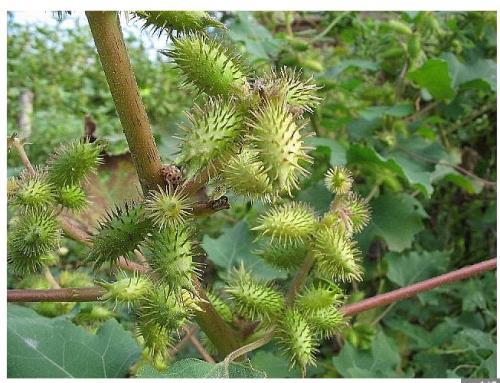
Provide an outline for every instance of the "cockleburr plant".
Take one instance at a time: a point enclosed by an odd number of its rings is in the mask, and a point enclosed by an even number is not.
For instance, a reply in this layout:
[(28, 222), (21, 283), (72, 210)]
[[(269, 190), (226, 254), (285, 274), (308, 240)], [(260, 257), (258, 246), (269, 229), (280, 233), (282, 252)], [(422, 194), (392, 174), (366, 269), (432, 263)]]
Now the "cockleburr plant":
[[(199, 96), (180, 132), (179, 152), (174, 162), (179, 172), (175, 180), (165, 177), (165, 185), (145, 186), (142, 198), (112, 207), (100, 221), (90, 239), (91, 245), (85, 260), (96, 271), (105, 266), (113, 267), (136, 256), (144, 263), (144, 275), (122, 275), (114, 282), (97, 282), (105, 291), (103, 299), (116, 305), (125, 304), (135, 315), (138, 339), (145, 349), (144, 357), (158, 369), (167, 368), (170, 358), (167, 349), (180, 329), (210, 301), (214, 310), (223, 318), (222, 323), (232, 330), (246, 321), (256, 326), (254, 336), (270, 330), (293, 365), (298, 365), (303, 372), (314, 360), (320, 340), (336, 333), (345, 321), (338, 309), (343, 293), (334, 283), (361, 279), (362, 269), (353, 235), (360, 232), (368, 221), (369, 213), (366, 202), (352, 192), (353, 178), (347, 169), (337, 167), (327, 172), (325, 184), (334, 195), (330, 210), (321, 217), (306, 203), (290, 200), (298, 190), (312, 160), (305, 140), (310, 134), (303, 115), (313, 112), (320, 100), (316, 95), (317, 88), (312, 79), (304, 79), (300, 71), (282, 68), (258, 77), (244, 64), (244, 60), (220, 38), (216, 38), (205, 31), (208, 27), (222, 28), (220, 23), (204, 12), (145, 12), (134, 12), (135, 19), (143, 20), (145, 27), (157, 32), (166, 31), (172, 39), (171, 48), (164, 53), (182, 74), (186, 86), (194, 90)], [(77, 211), (85, 207), (86, 197), (82, 184), (89, 174), (96, 171), (102, 146), (94, 144), (73, 143), (61, 147), (48, 162), (46, 171), (22, 177), (10, 188), (10, 197), (23, 211), (9, 239), (9, 260), (18, 272), (35, 272), (47, 264), (46, 259), (57, 246), (60, 232), (55, 215), (50, 209), (56, 204)], [(229, 299), (209, 293), (208, 300), (199, 298), (201, 263), (196, 260), (199, 251), (194, 240), (196, 208), (213, 209), (217, 201), (201, 199), (198, 191), (208, 185), (272, 206), (259, 219), (253, 228), (262, 244), (254, 255), (296, 277), (287, 293), (281, 290), (283, 284), (262, 282), (243, 266), (229, 273), (226, 286), (222, 290)]]

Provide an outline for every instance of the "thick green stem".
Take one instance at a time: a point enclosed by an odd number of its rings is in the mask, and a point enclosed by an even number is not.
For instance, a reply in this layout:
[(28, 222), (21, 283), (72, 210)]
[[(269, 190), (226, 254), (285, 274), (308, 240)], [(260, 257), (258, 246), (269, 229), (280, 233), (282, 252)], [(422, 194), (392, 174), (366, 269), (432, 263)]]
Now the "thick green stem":
[(215, 310), (212, 304), (208, 303), (208, 298), (202, 288), (198, 285), (195, 287), (200, 298), (205, 301), (199, 304), (203, 311), (197, 312), (195, 318), (202, 331), (204, 332), (215, 346), (222, 357), (225, 357), (233, 351), (241, 347), (242, 342), (240, 335), (225, 322)]
[[(126, 48), (121, 30), (117, 12), (96, 12), (86, 12), (94, 40), (109, 87), (127, 140), (137, 173), (145, 195), (150, 191), (156, 189), (158, 185), (164, 185), (164, 180), (161, 175), (161, 162), (151, 131), (147, 115), (139, 94), (138, 88)], [(203, 290), (198, 287), (199, 297), (208, 301), (202, 305), (203, 311), (196, 314), (196, 320), (201, 328), (217, 348), (223, 357), (241, 346), (240, 337), (219, 315), (207, 299)]]
[(140, 96), (139, 91), (124, 41), (117, 12), (105, 12), (95, 11), (86, 13), (97, 50), (116, 108), (117, 113), (120, 119), (143, 191), (145, 195), (151, 190), (164, 183), (160, 170), (161, 163), (159, 154), (153, 138), (148, 118)]

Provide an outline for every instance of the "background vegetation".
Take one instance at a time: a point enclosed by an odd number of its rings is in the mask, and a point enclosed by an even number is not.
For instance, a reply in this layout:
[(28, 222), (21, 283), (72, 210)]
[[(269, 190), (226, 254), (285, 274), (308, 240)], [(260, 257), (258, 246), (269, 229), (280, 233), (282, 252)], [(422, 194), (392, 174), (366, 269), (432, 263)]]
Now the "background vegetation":
[[(323, 102), (315, 114), (307, 117), (316, 135), (308, 143), (314, 147), (311, 176), (304, 180), (297, 199), (311, 203), (320, 213), (326, 210), (331, 198), (321, 181), (328, 166), (344, 165), (354, 172), (359, 192), (370, 200), (373, 221), (358, 239), (363, 250), (365, 274), (363, 282), (349, 286), (352, 302), (496, 256), (496, 14), (483, 12), (445, 13), (417, 12), (391, 13), (327, 12), (218, 13), (229, 29), (229, 38), (236, 43), (247, 61), (264, 73), (274, 66), (296, 66), (320, 83)], [(357, 315), (342, 335), (322, 345), (317, 367), (308, 370), (309, 377), (496, 377), (496, 275), (491, 271), (483, 276), (439, 288), (415, 298)], [(41, 164), (58, 144), (83, 136), (85, 115), (90, 115), (97, 125), (95, 136), (108, 142), (106, 162), (98, 178), (88, 182), (95, 204), (79, 217), (91, 226), (113, 200), (119, 202), (137, 195), (138, 184), (127, 157), (126, 144), (85, 18), (71, 15), (76, 21), (74, 27), (18, 24), (12, 16), (8, 24), (8, 134), (19, 131), (20, 95), (28, 90), (34, 93), (32, 128), (26, 152), (34, 164)], [(139, 353), (130, 331), (130, 319), (127, 310), (114, 314), (102, 304), (39, 303), (27, 305), (37, 312), (16, 306), (9, 308), (9, 332), (27, 332), (42, 337), (64, 332), (101, 354), (107, 341), (110, 345), (103, 376), (127, 376)], [(171, 138), (195, 94), (181, 87), (179, 77), (172, 65), (149, 51), (143, 39), (129, 33), (127, 43), (139, 86), (164, 162), (176, 151), (176, 141)], [(199, 224), (199, 243), (207, 254), (205, 279), (216, 286), (227, 269), (244, 261), (258, 277), (273, 279), (284, 273), (261, 265), (253, 254), (253, 234), (248, 230), (263, 207), (251, 205), (229, 196), (233, 209), (218, 213)], [(62, 285), (92, 284), (93, 274), (84, 268), (76, 269), (84, 254), (81, 246), (67, 240), (59, 252), (59, 266), (52, 269)], [(273, 378), (299, 376), (296, 370), (288, 371), (287, 362), (271, 344), (251, 354), (251, 366)], [(27, 376), (31, 367), (17, 360), (26, 345), (9, 342), (9, 376)], [(9, 274), (9, 287), (49, 287), (43, 277), (20, 280)], [(8, 154), (9, 175), (18, 175), (22, 164), (15, 153)], [(155, 373), (147, 366), (134, 366), (132, 375), (151, 376)], [(198, 357), (195, 350), (188, 346), (178, 353), (177, 358)], [(91, 354), (80, 357), (79, 371), (93, 363)], [(40, 361), (35, 361), (38, 371), (51, 368)], [(79, 328), (69, 322), (44, 318), (38, 315), (72, 320)], [(81, 326), (98, 333), (91, 340)], [(118, 322), (98, 323), (115, 315)]]

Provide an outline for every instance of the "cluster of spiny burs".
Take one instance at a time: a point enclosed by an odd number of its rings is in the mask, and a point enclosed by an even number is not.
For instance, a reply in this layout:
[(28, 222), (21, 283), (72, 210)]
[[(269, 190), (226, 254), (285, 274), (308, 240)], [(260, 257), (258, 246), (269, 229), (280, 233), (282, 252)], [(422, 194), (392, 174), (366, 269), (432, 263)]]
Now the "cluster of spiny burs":
[(36, 273), (47, 267), (57, 263), (57, 251), (59, 247), (62, 230), (57, 219), (58, 215), (64, 210), (79, 212), (87, 206), (87, 197), (82, 185), (88, 174), (96, 171), (99, 160), (100, 146), (96, 144), (77, 143), (61, 146), (51, 157), (45, 166), (32, 169), (25, 169), (18, 178), (9, 178), (7, 192), (9, 204), (15, 208), (17, 213), (9, 225), (8, 246), (8, 261), (14, 273), (24, 276)]
[[(298, 292), (286, 300), (282, 292), (270, 285), (257, 280), (243, 267), (231, 272), (225, 288), (220, 292), (208, 291), (208, 298), (221, 317), (236, 328), (242, 319), (258, 323), (255, 332), (244, 341), (251, 342), (267, 331), (273, 331), (278, 342), (289, 356), (291, 366), (296, 364), (304, 371), (307, 364), (313, 364), (317, 346), (322, 338), (332, 336), (345, 322), (339, 310), (344, 295), (336, 283), (361, 279), (362, 273), (353, 236), (367, 224), (369, 214), (365, 202), (351, 190), (353, 181), (349, 172), (342, 168), (330, 169), (325, 178), (326, 186), (335, 196), (329, 211), (320, 217), (306, 204), (286, 201), (299, 186), (300, 177), (307, 174), (304, 166), (311, 161), (304, 140), (307, 135), (302, 117), (318, 104), (317, 87), (310, 80), (303, 80), (299, 72), (283, 68), (258, 77), (245, 66), (242, 59), (219, 38), (210, 37), (205, 28), (224, 28), (221, 24), (205, 12), (147, 12), (133, 14), (155, 31), (167, 31), (172, 41), (170, 50), (164, 52), (183, 74), (186, 86), (198, 92), (200, 102), (187, 114), (188, 124), (182, 126), (181, 144), (176, 164), (182, 171), (182, 180), (167, 177), (167, 186), (151, 192), (140, 201), (116, 207), (102, 219), (92, 239), (92, 247), (86, 259), (97, 269), (106, 264), (115, 265), (120, 259), (131, 260), (140, 252), (151, 270), (147, 273), (123, 274), (113, 282), (98, 282), (106, 291), (103, 299), (130, 307), (135, 313), (138, 336), (144, 347), (143, 357), (158, 369), (166, 368), (169, 360), (168, 347), (200, 307), (196, 287), (200, 266), (192, 259), (198, 251), (193, 240), (193, 207), (197, 201), (184, 192), (184, 186), (201, 174), (205, 174), (216, 189), (230, 191), (234, 194), (273, 205), (254, 228), (262, 238), (263, 246), (256, 254), (272, 265), (291, 273), (312, 263), (313, 269)], [(28, 271), (33, 271), (45, 264), (46, 250), (55, 246), (59, 233), (54, 216), (28, 209), (12, 236), (9, 258), (18, 271), (30, 259)], [(83, 148), (88, 151), (97, 150), (94, 144), (75, 144), (60, 151), (49, 167), (47, 180), (52, 180), (50, 173), (57, 169), (59, 176), (73, 180), (60, 186), (71, 189), (78, 177), (71, 175), (84, 165), (71, 162), (67, 158)], [(64, 206), (57, 191), (48, 193), (50, 203), (56, 201)], [(22, 186), (15, 186), (16, 201)], [(36, 252), (38, 260), (34, 264), (31, 258)]]

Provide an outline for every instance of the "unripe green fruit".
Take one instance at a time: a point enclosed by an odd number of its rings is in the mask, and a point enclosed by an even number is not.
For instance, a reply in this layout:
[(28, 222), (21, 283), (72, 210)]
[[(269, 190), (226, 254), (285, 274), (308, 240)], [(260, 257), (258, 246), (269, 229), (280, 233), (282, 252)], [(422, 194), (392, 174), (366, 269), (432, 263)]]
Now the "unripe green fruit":
[(352, 192), (347, 194), (339, 196), (332, 202), (330, 209), (331, 212), (342, 214), (342, 215), (347, 221), (346, 226), (354, 233), (359, 233), (368, 223), (370, 219), (370, 210), (365, 200), (361, 198), (355, 193)]
[(66, 185), (61, 187), (58, 191), (57, 197), (57, 201), (63, 206), (69, 209), (76, 211), (80, 211), (86, 206), (87, 202), (87, 198), (84, 190), (78, 185)]
[(302, 244), (294, 244), (288, 245), (267, 243), (261, 247), (263, 248), (257, 250), (255, 254), (263, 259), (268, 263), (274, 267), (288, 271), (292, 271), (297, 269), (301, 265), (305, 258), (307, 250), (306, 246)]
[(159, 352), (149, 359), (152, 366), (158, 371), (162, 371), (166, 370), (169, 365), (171, 361), (167, 351), (162, 351), (164, 352)]
[(97, 322), (105, 321), (113, 317), (113, 312), (108, 309), (107, 308), (95, 303), (88, 303), (88, 305), (82, 305), (80, 311), (76, 316), (74, 320), (77, 324), (84, 325), (93, 325)]
[[(69, 302), (38, 302), (29, 304), (35, 311), (41, 315), (52, 318), (68, 313), (75, 305), (75, 303)], [(16, 288), (31, 289), (47, 289), (52, 288), (46, 278), (38, 274), (32, 274), (22, 279), (16, 287)]]
[(9, 177), (7, 181), (7, 197), (9, 202), (17, 195), (17, 191), (19, 187), (19, 181), (14, 177)]
[(157, 32), (161, 35), (161, 32), (165, 30), (170, 33), (174, 30), (180, 33), (191, 33), (203, 30), (208, 27), (213, 27), (225, 29), (224, 25), (217, 20), (211, 17), (207, 12), (201, 11), (141, 11), (139, 12), (135, 12), (135, 17), (144, 21), (143, 28), (151, 28), (153, 34)]
[(418, 58), (421, 52), (421, 44), (420, 35), (416, 34), (410, 38), (410, 39), (408, 43), (408, 49), (409, 57), (413, 59), (414, 60)]
[(259, 217), (259, 226), (252, 228), (252, 230), (261, 231), (260, 235), (270, 237), (271, 242), (276, 241), (281, 244), (302, 244), (307, 237), (312, 234), (317, 226), (316, 218), (313, 211), (306, 204), (295, 202), (290, 202), (280, 206), (272, 208), (267, 212), (263, 216)]
[(264, 165), (258, 158), (258, 152), (252, 149), (245, 148), (238, 154), (234, 155), (222, 169), (222, 177), (224, 184), (236, 194), (243, 196), (253, 200), (271, 200), (274, 196), (271, 182), (264, 169)]
[(246, 318), (251, 319), (269, 320), (280, 313), (284, 306), (284, 299), (283, 295), (272, 288), (256, 281), (242, 268), (233, 272), (232, 278), (225, 290), (233, 299), (234, 304), (238, 312)]
[(80, 271), (75, 271), (63, 270), (59, 275), (59, 284), (63, 287), (69, 288), (70, 287), (89, 287), (93, 286), (93, 282), (88, 274)]
[(309, 324), (313, 330), (315, 334), (319, 335), (320, 338), (329, 338), (340, 331), (342, 327), (346, 324), (346, 322), (341, 312), (337, 308), (330, 306), (313, 311), (309, 311), (306, 315), (306, 319)]
[(190, 315), (190, 311), (183, 306), (182, 302), (178, 301), (173, 294), (169, 294), (167, 290), (162, 286), (157, 286), (150, 289), (144, 297), (141, 303), (136, 309), (136, 313), (140, 323), (147, 326), (155, 326), (161, 330), (167, 330), (169, 333), (177, 330), (186, 322)]
[(398, 59), (406, 56), (406, 52), (404, 48), (400, 46), (396, 46), (385, 50), (385, 51), (381, 53), (381, 58), (384, 59)]
[(209, 300), (212, 305), (217, 312), (224, 320), (228, 322), (232, 322), (233, 318), (233, 315), (231, 309), (227, 303), (221, 298), (213, 292), (211, 290), (207, 290), (206, 293)]
[(182, 194), (179, 193), (167, 184), (167, 188), (164, 190), (160, 188), (156, 191), (152, 192), (145, 202), (145, 207), (148, 218), (150, 218), (154, 226), (161, 230), (168, 227), (175, 228), (182, 226), (191, 215), (192, 208), (188, 198)]
[(357, 258), (360, 252), (356, 247), (356, 243), (344, 235), (329, 228), (324, 228), (315, 233), (314, 239), (314, 243), (312, 251), (316, 264), (316, 269), (319, 274), (331, 279), (344, 282), (353, 280), (357, 281), (361, 280), (362, 271)]
[(198, 265), (193, 260), (193, 244), (190, 238), (191, 234), (189, 229), (181, 227), (177, 229), (171, 228), (166, 228), (153, 234), (141, 247), (142, 252), (150, 265), (157, 275), (160, 281), (169, 287), (173, 292), (179, 293), (183, 288), (192, 291), (193, 287), (192, 278), (196, 275)]
[(335, 306), (340, 304), (343, 298), (342, 290), (337, 285), (332, 284), (328, 286), (326, 285), (312, 286), (304, 288), (302, 292), (297, 297), (294, 303), (297, 308), (302, 312), (311, 312), (326, 308), (331, 306)]
[(311, 46), (309, 42), (301, 38), (300, 38), (293, 36), (287, 36), (289, 35), (285, 36), (285, 37), (287, 41), (295, 50), (300, 51), (304, 51), (308, 50)]
[(324, 72), (325, 68), (323, 64), (316, 58), (312, 57), (299, 57), (299, 62), (301, 67), (311, 70), (315, 72)]
[(237, 141), (243, 129), (243, 115), (234, 102), (230, 101), (226, 101), (220, 98), (211, 98), (203, 108), (196, 105), (192, 111), (188, 115), (191, 125), (190, 127), (182, 126), (184, 133), (182, 140), (179, 162), (187, 169), (188, 176), (192, 176), (203, 168), (209, 166), (208, 170), (210, 171), (210, 165), (216, 160), (224, 160), (230, 155), (234, 153), (237, 146)]
[(194, 85), (200, 92), (204, 92), (209, 95), (236, 96), (243, 97), (246, 93), (248, 86), (245, 71), (237, 56), (218, 42), (200, 34), (195, 34), (179, 39), (175, 39), (173, 43), (173, 49), (163, 53), (173, 59), (177, 66), (183, 73), (185, 77), (185, 83)]
[(330, 228), (337, 232), (341, 235), (348, 237), (352, 237), (353, 235), (352, 223), (349, 217), (344, 213), (346, 212), (339, 210), (334, 211), (329, 211), (325, 213), (320, 222), (320, 225), (323, 227)]
[(93, 246), (88, 255), (87, 261), (94, 263), (94, 269), (101, 267), (104, 263), (108, 262), (112, 265), (116, 263), (121, 256), (128, 258), (132, 257), (134, 250), (138, 250), (139, 245), (146, 237), (150, 228), (150, 223), (145, 216), (143, 207), (126, 203), (123, 208), (118, 206), (113, 210), (107, 213), (107, 217), (99, 223), (98, 231), (93, 237)]
[(71, 311), (76, 304), (72, 302), (38, 302), (32, 305), (32, 306), (35, 311), (41, 315), (46, 317), (53, 318), (62, 315), (66, 314)]
[(335, 166), (334, 168), (330, 168), (326, 174), (325, 179), (325, 185), (330, 192), (338, 194), (345, 194), (350, 191), (353, 183), (353, 179), (351, 174), (349, 170), (343, 167)]
[(265, 102), (259, 110), (253, 113), (252, 121), (249, 124), (252, 130), (251, 135), (251, 139), (265, 168), (267, 174), (272, 182), (274, 187), (280, 192), (285, 191), (289, 193), (298, 187), (298, 179), (300, 174), (305, 175), (307, 173), (300, 163), (302, 161), (311, 162), (310, 157), (305, 153), (309, 148), (305, 146), (303, 141), (304, 137), (301, 133), (302, 126), (297, 126), (292, 115), (288, 111), (287, 106), (283, 103), (271, 102)]
[(116, 303), (126, 303), (127, 305), (134, 304), (146, 296), (153, 286), (149, 278), (141, 275), (134, 275), (132, 278), (125, 275), (123, 277), (114, 282), (105, 282), (103, 281), (95, 283), (106, 289), (106, 293), (101, 298), (101, 300), (106, 300), (113, 301)]
[(302, 371), (302, 374), (305, 375), (305, 367), (310, 364), (315, 365), (315, 355), (317, 345), (310, 327), (305, 318), (296, 310), (291, 309), (285, 312), (280, 322), (279, 320), (277, 337), (280, 345), (287, 354), (289, 354), (291, 367), (298, 364)]
[(14, 202), (17, 205), (25, 208), (34, 209), (44, 209), (50, 207), (54, 202), (54, 195), (53, 186), (47, 179), (46, 175), (42, 173), (39, 173), (32, 175), (24, 171), (21, 177), (17, 184)]
[(411, 27), (402, 21), (391, 19), (387, 24), (389, 28), (398, 33), (410, 36), (413, 34)]
[(99, 154), (101, 150), (101, 145), (77, 142), (69, 144), (63, 145), (57, 149), (48, 162), (49, 166), (48, 175), (50, 181), (58, 186), (73, 185), (77, 185), (85, 179), (90, 174), (95, 172), (100, 161)]
[(264, 79), (266, 83), (265, 87), (267, 97), (276, 98), (280, 99), (289, 105), (294, 107), (298, 107), (308, 112), (312, 112), (314, 107), (319, 103), (321, 99), (315, 95), (318, 89), (318, 87), (313, 83), (312, 78), (305, 80), (301, 80), (301, 72), (299, 71), (286, 68), (282, 68), (279, 72), (272, 70), (270, 75), (266, 76)]
[(58, 245), (60, 237), (60, 230), (55, 215), (51, 212), (43, 210), (33, 210), (23, 214), (18, 221), (14, 229), (12, 229), (8, 238), (8, 260), (14, 268), (15, 272), (22, 274), (32, 273), (41, 269), (49, 261), (51, 252), (55, 251)]
[(146, 322), (139, 317), (136, 323), (136, 329), (139, 343), (144, 347), (144, 352), (151, 361), (154, 361), (154, 367), (158, 369), (166, 368), (169, 360), (167, 351), (171, 346), (172, 332), (168, 329), (162, 327), (156, 323)]

